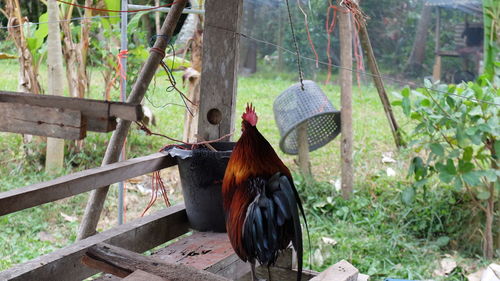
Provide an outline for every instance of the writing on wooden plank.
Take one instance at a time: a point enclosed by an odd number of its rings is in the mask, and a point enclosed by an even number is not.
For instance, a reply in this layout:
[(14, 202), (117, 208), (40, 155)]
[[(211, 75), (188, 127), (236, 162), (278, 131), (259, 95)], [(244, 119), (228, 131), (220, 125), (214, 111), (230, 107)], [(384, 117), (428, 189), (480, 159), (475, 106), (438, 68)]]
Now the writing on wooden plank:
[(131, 121), (139, 121), (143, 119), (144, 115), (140, 104), (131, 104), (120, 102), (113, 102), (97, 100), (58, 96), (48, 95), (39, 95), (24, 93), (4, 91), (0, 91), (0, 102), (25, 104), (35, 106), (70, 109), (81, 111), (83, 116), (88, 117), (103, 118), (116, 117)]
[(163, 262), (152, 257), (147, 257), (137, 253), (118, 247), (103, 243), (100, 243), (88, 249), (86, 255), (96, 262), (86, 264), (99, 270), (122, 276), (128, 271), (128, 275), (139, 269), (166, 279), (167, 280), (212, 281), (229, 281), (228, 279), (203, 270), (187, 266), (183, 264), (167, 263)]
[(58, 138), (75, 140), (84, 138), (86, 135), (86, 121), (79, 111), (64, 109), (41, 107), (22, 104), (0, 102), (0, 118), (3, 120), (0, 123), (0, 131), (16, 133), (28, 134)]

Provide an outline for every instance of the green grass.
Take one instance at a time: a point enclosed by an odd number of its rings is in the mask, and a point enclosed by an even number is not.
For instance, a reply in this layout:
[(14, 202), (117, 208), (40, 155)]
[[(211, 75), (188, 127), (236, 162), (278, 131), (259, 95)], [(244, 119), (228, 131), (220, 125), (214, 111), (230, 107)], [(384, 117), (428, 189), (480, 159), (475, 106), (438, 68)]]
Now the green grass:
[[(417, 279), (430, 279), (438, 261), (445, 254), (456, 256), (461, 266), (449, 277), (455, 280), (464, 280), (465, 265), (481, 262), (475, 255), (479, 246), (471, 242), (470, 248), (462, 247), (466, 225), (475, 225), (470, 223), (476, 214), (474, 210), (468, 212), (468, 200), (462, 199), (463, 195), (442, 189), (430, 189), (427, 195), (417, 193), (414, 202), (405, 206), (401, 200), (401, 192), (409, 184), (405, 178), (410, 152), (396, 150), (382, 107), (375, 89), (370, 86), (354, 87), (353, 99), (354, 159), (355, 193), (350, 201), (342, 200), (332, 183), (340, 178), (340, 144), (338, 138), (325, 146), (310, 154), (316, 182), (305, 183), (299, 176), (295, 177), (304, 200), (311, 231), (312, 250), (315, 254), (313, 269), (321, 270), (342, 259), (350, 261), (364, 273), (372, 274), (373, 280), (381, 280), (386, 277)], [(7, 268), (72, 243), (75, 239), (78, 223), (65, 220), (61, 213), (81, 219), (88, 194), (78, 196), (0, 217), (0, 271)], [(240, 78), (238, 82), (237, 113), (235, 139), (240, 136), (239, 117), (246, 103), (251, 102), (255, 105), (259, 118), (258, 128), (278, 151), (279, 133), (274, 121), (272, 107), (274, 99), (295, 81), (290, 80), (290, 75), (279, 75), (268, 72)], [(43, 149), (37, 146), (30, 147), (41, 153), (26, 158), (21, 137), (15, 134), (0, 133), (0, 192), (54, 178), (43, 172)], [(158, 124), (152, 130), (178, 139), (182, 138), (182, 126), (184, 119), (184, 109), (176, 105), (182, 102), (176, 93), (166, 91), (168, 84), (161, 78), (157, 78), (156, 85), (150, 87), (146, 104), (154, 111)], [(89, 133), (83, 151), (77, 153), (67, 150), (65, 159), (66, 167), (62, 174), (99, 166), (110, 134)], [(159, 137), (148, 136), (134, 127), (129, 134), (127, 154), (129, 158), (153, 153), (169, 142)], [(17, 66), (15, 61), (0, 61), (0, 89), (5, 90), (17, 90)], [(112, 188), (107, 200), (100, 230), (116, 226), (116, 188)], [(91, 98), (102, 98), (103, 84), (98, 69), (92, 69)], [(336, 108), (340, 108), (340, 91), (337, 85), (320, 85)], [(130, 209), (142, 211), (149, 198), (131, 190), (129, 196), (136, 199)], [(287, 165), (296, 173), (297, 169), (294, 157), (278, 152)], [(398, 163), (386, 164), (381, 163), (382, 153), (391, 152)], [(330, 237), (339, 242), (336, 246), (327, 245), (320, 241), (322, 237)], [(386, 170), (389, 166), (397, 172), (395, 177), (386, 176)], [(397, 120), (405, 125), (400, 112), (396, 110)], [(46, 81), (45, 72), (42, 68), (41, 80)], [(50, 239), (43, 239), (43, 233), (50, 233)], [(118, 94), (116, 88), (112, 93), (115, 100)], [(443, 237), (447, 237), (450, 242), (443, 244)], [(155, 209), (162, 208), (161, 204), (156, 203)]]

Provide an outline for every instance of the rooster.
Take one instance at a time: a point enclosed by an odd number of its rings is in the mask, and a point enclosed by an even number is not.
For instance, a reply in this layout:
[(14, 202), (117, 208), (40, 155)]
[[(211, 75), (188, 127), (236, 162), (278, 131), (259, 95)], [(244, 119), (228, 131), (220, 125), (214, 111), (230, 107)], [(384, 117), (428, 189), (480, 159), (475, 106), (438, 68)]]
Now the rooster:
[(297, 191), (294, 186), (291, 174), (289, 170), (280, 159), (270, 144), (258, 130), (256, 126), (258, 118), (252, 105), (247, 105), (246, 110), (242, 116), (242, 134), (234, 148), (225, 173), (222, 186), (223, 204), (226, 215), (226, 227), (230, 241), (235, 252), (242, 260), (251, 264), (252, 278), (256, 281), (255, 265), (256, 261), (269, 268), (276, 262), (279, 252), (287, 248), (291, 241), (297, 255), (298, 267), (297, 280), (301, 280), (303, 249), (301, 224), (300, 226), (299, 209), (307, 226), (303, 208)]

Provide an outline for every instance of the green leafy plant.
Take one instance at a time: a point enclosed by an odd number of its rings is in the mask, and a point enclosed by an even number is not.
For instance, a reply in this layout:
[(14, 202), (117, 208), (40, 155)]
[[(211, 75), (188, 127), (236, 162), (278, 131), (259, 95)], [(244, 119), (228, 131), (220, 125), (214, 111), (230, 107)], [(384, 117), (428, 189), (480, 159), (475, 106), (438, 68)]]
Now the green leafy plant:
[(426, 87), (415, 90), (405, 88), (402, 92), (399, 100), (393, 104), (401, 106), (405, 115), (416, 121), (416, 127), (410, 136), (412, 140), (410, 144), (420, 156), (413, 157), (409, 170), (409, 174), (414, 180), (413, 188), (421, 188), (425, 189), (430, 178), (437, 175), (442, 185), (453, 187), (457, 191), (464, 190), (469, 193), (473, 201), (485, 214), (484, 245), (483, 250), (484, 256), (491, 259), (494, 255), (493, 228), (495, 209), (500, 191), (498, 161), (497, 153), (500, 149), (500, 120), (499, 115), (500, 91), (482, 76), (476, 83), (471, 82), (458, 85), (433, 84), (429, 81), (425, 81)]

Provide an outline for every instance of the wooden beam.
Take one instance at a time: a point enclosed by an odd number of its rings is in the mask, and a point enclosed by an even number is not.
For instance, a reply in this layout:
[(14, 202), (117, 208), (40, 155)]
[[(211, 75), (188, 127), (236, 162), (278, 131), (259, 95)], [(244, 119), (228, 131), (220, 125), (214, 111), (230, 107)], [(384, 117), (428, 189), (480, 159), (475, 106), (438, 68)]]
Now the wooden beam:
[(151, 155), (132, 159), (96, 168), (86, 170), (65, 176), (49, 181), (7, 191), (0, 194), (0, 215), (8, 214), (17, 211), (54, 201), (85, 192), (107, 185), (138, 176), (172, 166), (176, 164), (175, 158), (163, 153), (156, 153)]
[(341, 181), (342, 195), (345, 200), (349, 198), (353, 190), (353, 160), (352, 156), (353, 152), (352, 106), (352, 36), (351, 13), (341, 12), (339, 16), (340, 59), (341, 61), (340, 77), (341, 97)]
[(4, 102), (0, 102), (0, 117), (2, 121), (0, 123), (0, 131), (35, 135), (74, 140), (81, 139), (86, 136), (86, 121), (79, 111), (65, 109), (41, 107), (22, 104), (13, 104)]
[[(128, 275), (137, 270), (141, 270), (169, 280), (184, 280), (188, 281), (195, 280), (218, 281), (230, 281), (228, 279), (203, 270), (194, 268), (183, 264), (167, 263), (150, 256), (148, 257), (114, 246), (108, 244), (100, 243), (88, 249), (86, 256), (101, 262), (101, 264), (97, 263), (90, 264), (100, 270), (107, 270), (111, 273), (119, 273), (121, 278), (126, 271)], [(110, 265), (114, 268), (109, 268)]]
[(11, 103), (17, 103), (35, 106), (46, 107), (69, 109), (81, 111), (85, 117), (104, 118), (114, 117), (132, 121), (139, 121), (143, 119), (144, 115), (140, 104), (130, 104), (126, 103), (87, 99), (68, 97), (49, 95), (39, 95), (24, 93), (5, 91), (0, 91), (0, 102)]
[(81, 259), (89, 248), (101, 243), (106, 243), (132, 251), (141, 253), (186, 233), (190, 229), (183, 203), (169, 208), (164, 209), (146, 217), (140, 218), (98, 234), (46, 255), (34, 259), (25, 263), (17, 265), (7, 270), (0, 273), (0, 280), (14, 280), (18, 281), (39, 280), (62, 280), (69, 281), (76, 280), (80, 281), (99, 272), (81, 265)]
[(234, 131), (234, 124), (237, 83), (237, 74), (239, 51), (239, 34), (243, 3), (243, 0), (206, 0), (205, 5), (205, 18), (203, 36), (203, 48), (200, 101), (199, 109), (198, 130), (198, 134), (203, 138), (207, 140), (212, 140)]
[[(164, 57), (164, 53), (183, 10), (188, 0), (176, 0), (172, 6), (170, 11), (167, 15), (161, 29), (161, 33), (157, 36), (156, 41), (148, 58), (141, 70), (138, 78), (133, 87), (132, 91), (127, 99), (127, 103), (132, 104), (140, 104), (156, 71), (160, 62)], [(92, 192), (87, 203), (84, 216), (79, 229), (77, 239), (79, 240), (94, 234), (109, 188), (109, 186), (105, 186)], [(103, 165), (110, 164), (118, 161), (124, 143), (131, 124), (129, 120), (120, 119), (117, 129), (114, 131), (108, 144), (104, 158), (102, 162)]]

